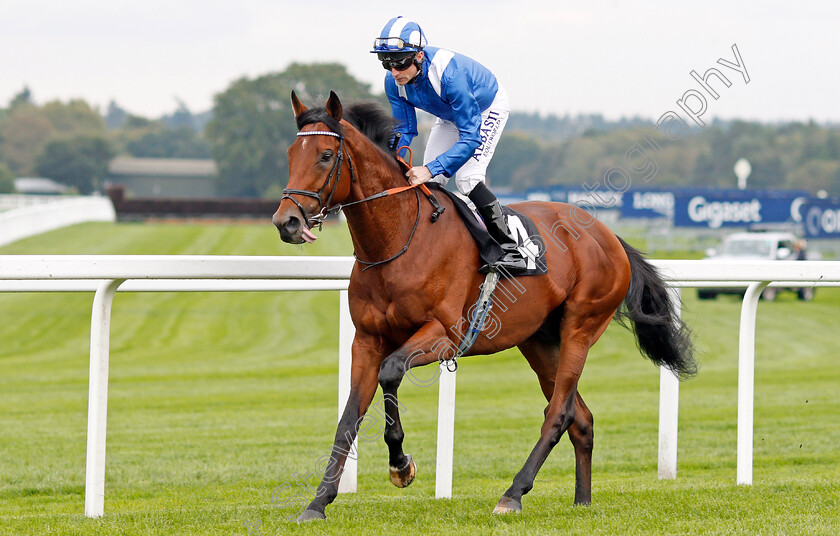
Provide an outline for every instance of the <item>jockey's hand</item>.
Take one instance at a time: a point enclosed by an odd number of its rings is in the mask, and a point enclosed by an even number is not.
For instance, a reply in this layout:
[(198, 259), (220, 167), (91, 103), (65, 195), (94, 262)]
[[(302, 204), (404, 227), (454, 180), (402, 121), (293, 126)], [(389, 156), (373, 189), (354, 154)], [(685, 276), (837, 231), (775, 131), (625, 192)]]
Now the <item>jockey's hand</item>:
[(432, 174), (429, 169), (425, 166), (415, 166), (410, 169), (406, 172), (406, 176), (412, 185), (415, 185), (427, 182), (432, 178)]

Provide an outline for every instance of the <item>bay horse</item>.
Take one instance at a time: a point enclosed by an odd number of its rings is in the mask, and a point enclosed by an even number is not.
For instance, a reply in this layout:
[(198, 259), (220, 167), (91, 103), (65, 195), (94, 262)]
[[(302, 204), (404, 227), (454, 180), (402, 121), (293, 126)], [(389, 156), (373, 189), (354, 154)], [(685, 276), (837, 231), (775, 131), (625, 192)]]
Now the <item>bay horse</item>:
[[(349, 283), (349, 306), (356, 332), (352, 347), (351, 392), (338, 425), (329, 463), (314, 498), (298, 518), (298, 522), (325, 518), (325, 508), (336, 498), (338, 482), (347, 456), (378, 385), (382, 387), (385, 415), (384, 440), (388, 448), (391, 481), (400, 488), (409, 485), (417, 471), (411, 456), (404, 453), (397, 390), (409, 369), (450, 358), (462, 334), (453, 326), (461, 326), (477, 298), (484, 279), (478, 249), (448, 197), (440, 196), (445, 211), (437, 223), (430, 218), (433, 209), (416, 190), (389, 195), (408, 184), (389, 144), (394, 134), (394, 119), (377, 105), (357, 104), (344, 108), (333, 91), (323, 108), (306, 108), (292, 91), (291, 99), (299, 134), (288, 150), (289, 185), (272, 220), (284, 242), (298, 244), (315, 240), (311, 229), (331, 210), (343, 208), (357, 259)], [(494, 513), (521, 512), (523, 495), (532, 489), (538, 471), (564, 432), (568, 432), (576, 456), (574, 504), (591, 503), (591, 458), (593, 446), (593, 417), (576, 388), (589, 350), (615, 317), (633, 328), (640, 351), (655, 364), (668, 368), (682, 380), (696, 373), (690, 332), (679, 318), (665, 283), (644, 257), (586, 211), (569, 204), (531, 201), (510, 206), (538, 224), (549, 273), (501, 280), (518, 286), (517, 300), (495, 310), (499, 330), (480, 333), (467, 355), (486, 355), (517, 346), (536, 374), (547, 403), (539, 440), (494, 509)], [(442, 357), (440, 347), (446, 346), (451, 354)]]

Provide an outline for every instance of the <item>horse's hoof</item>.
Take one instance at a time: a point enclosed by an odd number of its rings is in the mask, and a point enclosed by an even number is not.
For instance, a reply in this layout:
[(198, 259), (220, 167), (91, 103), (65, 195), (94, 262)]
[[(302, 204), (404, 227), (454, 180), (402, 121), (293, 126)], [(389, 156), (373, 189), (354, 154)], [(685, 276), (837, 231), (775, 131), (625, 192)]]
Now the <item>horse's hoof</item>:
[(403, 468), (396, 468), (392, 466), (389, 466), (391, 482), (397, 487), (404, 488), (411, 484), (415, 479), (417, 470), (416, 465), (410, 455), (407, 455), (407, 462)]
[(521, 502), (515, 499), (503, 496), (499, 502), (494, 509), (493, 514), (521, 513), (522, 508)]
[(325, 513), (313, 510), (307, 509), (296, 519), (297, 523), (302, 523), (311, 521), (315, 520), (326, 519)]

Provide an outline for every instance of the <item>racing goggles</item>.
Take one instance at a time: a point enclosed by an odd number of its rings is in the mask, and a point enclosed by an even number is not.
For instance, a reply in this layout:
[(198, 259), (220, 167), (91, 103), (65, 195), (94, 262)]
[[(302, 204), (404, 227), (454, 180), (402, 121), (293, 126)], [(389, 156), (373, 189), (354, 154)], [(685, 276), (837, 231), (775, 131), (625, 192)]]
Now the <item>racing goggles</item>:
[(374, 52), (400, 51), (408, 48), (409, 51), (422, 49), (424, 47), (422, 36), (419, 44), (414, 44), (399, 37), (379, 37), (374, 40), (373, 51)]
[(416, 53), (411, 53), (401, 57), (395, 57), (391, 55), (383, 54), (378, 55), (385, 70), (389, 71), (392, 69), (399, 71), (404, 71), (413, 65)]

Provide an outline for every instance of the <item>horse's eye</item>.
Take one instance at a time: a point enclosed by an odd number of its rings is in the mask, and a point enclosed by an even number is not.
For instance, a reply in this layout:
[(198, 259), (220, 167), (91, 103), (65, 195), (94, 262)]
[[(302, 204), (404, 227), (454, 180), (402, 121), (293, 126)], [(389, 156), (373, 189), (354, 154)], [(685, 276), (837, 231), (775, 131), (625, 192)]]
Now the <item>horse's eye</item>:
[(333, 156), (333, 152), (329, 150), (327, 150), (322, 153), (320, 161), (323, 162), (327, 162), (331, 160)]

